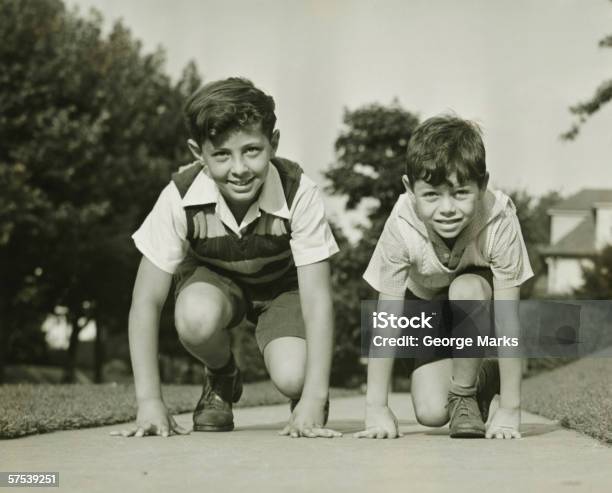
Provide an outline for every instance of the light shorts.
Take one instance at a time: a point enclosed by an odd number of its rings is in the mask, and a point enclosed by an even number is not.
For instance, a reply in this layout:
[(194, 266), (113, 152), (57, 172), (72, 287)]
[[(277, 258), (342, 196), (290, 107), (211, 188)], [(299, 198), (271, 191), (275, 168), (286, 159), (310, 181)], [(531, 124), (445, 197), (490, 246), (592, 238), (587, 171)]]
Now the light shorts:
[(258, 346), (262, 353), (267, 344), (277, 338), (290, 336), (305, 339), (305, 330), (297, 282), (297, 278), (291, 276), (267, 285), (255, 287), (240, 285), (230, 278), (201, 265), (195, 266), (180, 268), (175, 277), (175, 299), (179, 296), (180, 292), (193, 283), (203, 283), (215, 286), (223, 293), (231, 305), (233, 315), (228, 329), (237, 325), (245, 318), (255, 325), (255, 335)]

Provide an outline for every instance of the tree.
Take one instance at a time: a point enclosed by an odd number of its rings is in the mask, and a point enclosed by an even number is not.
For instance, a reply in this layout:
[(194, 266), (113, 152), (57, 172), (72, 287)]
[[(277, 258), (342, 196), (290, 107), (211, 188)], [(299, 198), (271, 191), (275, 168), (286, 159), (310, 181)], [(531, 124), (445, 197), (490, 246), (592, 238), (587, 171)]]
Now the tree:
[(612, 299), (612, 245), (608, 245), (594, 258), (592, 266), (583, 268), (583, 278), (584, 282), (582, 286), (574, 291), (574, 295), (579, 299), (600, 300), (608, 300)]
[[(570, 140), (575, 139), (579, 133), (581, 126), (595, 113), (612, 100), (612, 79), (608, 79), (599, 85), (592, 96), (587, 100), (571, 107), (570, 110), (579, 119), (571, 127), (568, 131), (561, 135), (563, 139)], [(608, 48), (612, 47), (612, 34), (605, 37), (599, 41), (599, 48)]]
[(332, 258), (335, 314), (337, 331), (333, 378), (334, 382), (342, 382), (358, 371), (360, 352), (360, 300), (373, 299), (375, 292), (361, 279), (386, 220), (403, 188), (401, 177), (404, 172), (404, 160), (408, 139), (418, 123), (417, 117), (402, 108), (397, 101), (388, 106), (374, 104), (351, 111), (346, 110), (344, 116), (344, 129), (335, 143), (336, 163), (324, 174), (330, 183), (327, 189), (330, 193), (347, 197), (346, 207), (350, 210), (358, 208), (364, 199), (376, 199), (376, 205), (371, 206), (367, 212), (368, 227), (360, 227), (361, 239), (354, 245), (335, 227), (334, 232), (341, 251)]
[(144, 217), (174, 168), (188, 160), (181, 110), (183, 97), (201, 82), (195, 66), (191, 63), (175, 86), (163, 71), (164, 53), (141, 54), (141, 45), (121, 23), (116, 23), (107, 38), (101, 35), (101, 16), (93, 12), (87, 19), (67, 10), (61, 0), (26, 1), (6, 0), (0, 4), (0, 123), (0, 249), (0, 349), (0, 367), (12, 350), (12, 342), (21, 329), (51, 312), (57, 304), (66, 306), (75, 333), (72, 339), (78, 342), (79, 319), (95, 319), (100, 334), (105, 330), (124, 330), (138, 256), (129, 237)]
[(530, 298), (534, 293), (535, 283), (539, 276), (545, 272), (546, 267), (538, 251), (539, 246), (550, 244), (550, 219), (547, 211), (555, 204), (563, 199), (557, 191), (550, 191), (536, 199), (525, 190), (515, 191), (506, 191), (512, 200), (516, 208), (521, 230), (526, 246), (534, 277), (521, 286), (521, 298)]

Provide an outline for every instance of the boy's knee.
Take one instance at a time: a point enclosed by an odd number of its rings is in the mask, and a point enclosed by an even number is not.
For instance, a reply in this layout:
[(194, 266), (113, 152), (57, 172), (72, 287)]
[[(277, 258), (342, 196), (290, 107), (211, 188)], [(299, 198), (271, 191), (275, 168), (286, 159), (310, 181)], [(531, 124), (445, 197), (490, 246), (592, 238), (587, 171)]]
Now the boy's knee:
[(184, 342), (190, 345), (199, 345), (206, 342), (220, 330), (225, 328), (228, 322), (228, 316), (222, 304), (210, 303), (204, 303), (199, 298), (196, 303), (189, 299), (183, 299), (177, 306), (175, 312), (175, 324), (180, 339)]
[(271, 341), (264, 349), (264, 359), (271, 379), (280, 392), (290, 398), (295, 399), (301, 396), (304, 383), (306, 360), (306, 345), (304, 340), (296, 337), (281, 337)]
[(464, 274), (457, 277), (450, 285), (448, 295), (450, 300), (485, 300), (491, 298), (491, 289), (487, 282), (479, 275), (471, 274)]
[(434, 427), (439, 427), (445, 425), (449, 419), (445, 403), (422, 402), (414, 404), (416, 418), (419, 423), (425, 426)]
[(271, 379), (280, 392), (289, 398), (296, 399), (300, 397), (301, 395), (304, 383), (304, 369), (296, 366), (287, 364), (276, 368), (271, 371)]

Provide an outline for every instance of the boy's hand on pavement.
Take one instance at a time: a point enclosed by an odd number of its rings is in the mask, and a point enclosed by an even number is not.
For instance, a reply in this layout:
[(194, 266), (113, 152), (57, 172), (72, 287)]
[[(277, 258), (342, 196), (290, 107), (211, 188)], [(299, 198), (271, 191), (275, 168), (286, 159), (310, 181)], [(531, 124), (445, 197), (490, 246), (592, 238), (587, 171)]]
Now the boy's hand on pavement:
[(303, 437), (312, 438), (321, 437), (330, 438), (343, 436), (340, 432), (327, 428), (323, 426), (325, 401), (321, 402), (305, 399), (301, 399), (295, 408), (290, 418), (288, 423), (279, 434), (283, 436), (289, 436), (293, 438)]
[(486, 432), (486, 438), (507, 439), (517, 439), (521, 438), (520, 427), (520, 408), (513, 409), (501, 408), (500, 406), (497, 410), (491, 420)]
[(174, 419), (169, 413), (163, 402), (159, 399), (152, 399), (141, 402), (138, 409), (136, 424), (130, 429), (126, 429), (119, 431), (113, 431), (109, 434), (113, 436), (134, 437), (142, 437), (148, 435), (155, 435), (167, 437), (173, 434), (185, 435), (191, 432), (178, 425)]
[(392, 410), (387, 406), (367, 406), (366, 411), (365, 430), (358, 432), (353, 435), (356, 438), (372, 438), (376, 439), (395, 438), (404, 436), (399, 431), (398, 421)]

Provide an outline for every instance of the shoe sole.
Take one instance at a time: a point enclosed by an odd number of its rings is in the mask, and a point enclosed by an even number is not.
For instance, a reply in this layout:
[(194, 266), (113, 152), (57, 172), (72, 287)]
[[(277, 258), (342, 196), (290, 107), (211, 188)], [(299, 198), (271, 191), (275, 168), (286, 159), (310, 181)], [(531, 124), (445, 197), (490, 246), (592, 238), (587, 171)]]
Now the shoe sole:
[(235, 428), (233, 423), (230, 425), (223, 426), (205, 425), (194, 425), (193, 429), (194, 431), (211, 432), (226, 432), (231, 431)]
[(459, 438), (484, 438), (485, 436), (485, 432), (480, 430), (464, 430), (456, 432), (450, 434), (449, 436), (454, 439)]

